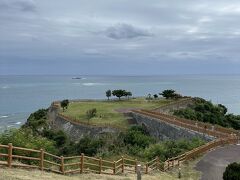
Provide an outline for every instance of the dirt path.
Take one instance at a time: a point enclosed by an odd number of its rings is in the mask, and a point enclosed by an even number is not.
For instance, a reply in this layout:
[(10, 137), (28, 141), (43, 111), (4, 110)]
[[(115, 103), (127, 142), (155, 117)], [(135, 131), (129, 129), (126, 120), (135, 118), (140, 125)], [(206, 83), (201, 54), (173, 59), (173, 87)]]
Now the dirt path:
[(233, 162), (240, 162), (240, 145), (228, 145), (230, 146), (220, 147), (208, 153), (198, 162), (195, 169), (202, 172), (202, 180), (222, 180), (222, 178), (223, 172), (224, 172), (227, 165)]

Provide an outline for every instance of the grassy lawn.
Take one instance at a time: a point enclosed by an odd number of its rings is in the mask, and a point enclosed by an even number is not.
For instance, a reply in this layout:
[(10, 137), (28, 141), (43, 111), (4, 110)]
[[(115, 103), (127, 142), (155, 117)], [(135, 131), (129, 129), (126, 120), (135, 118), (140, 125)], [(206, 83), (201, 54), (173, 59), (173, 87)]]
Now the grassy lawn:
[(78, 102), (74, 102), (70, 103), (68, 108), (63, 114), (70, 117), (75, 119), (80, 122), (84, 122), (88, 123), (87, 117), (86, 114), (87, 110), (94, 108), (98, 109), (97, 110), (97, 114), (96, 117), (91, 118), (89, 121), (90, 124), (98, 124), (96, 125), (105, 124), (126, 128), (128, 126), (128, 122), (126, 118), (124, 117), (122, 113), (118, 112), (118, 110), (121, 110), (129, 108), (136, 108), (153, 109), (169, 103), (173, 101), (174, 100), (167, 100), (163, 99), (147, 101), (145, 98), (138, 98), (134, 99), (117, 101), (100, 101)]

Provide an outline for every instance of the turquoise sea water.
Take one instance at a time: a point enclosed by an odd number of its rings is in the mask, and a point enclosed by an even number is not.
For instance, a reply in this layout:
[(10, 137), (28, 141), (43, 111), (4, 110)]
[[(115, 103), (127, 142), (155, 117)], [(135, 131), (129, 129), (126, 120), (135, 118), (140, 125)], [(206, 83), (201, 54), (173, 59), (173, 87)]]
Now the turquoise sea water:
[(108, 89), (126, 89), (132, 91), (134, 96), (145, 96), (149, 93), (153, 94), (161, 92), (162, 90), (171, 88), (176, 90), (183, 95), (198, 96), (211, 100), (215, 103), (220, 103), (226, 105), (230, 113), (240, 114), (240, 75), (231, 75), (226, 76), (220, 75), (182, 75), (180, 76), (79, 76), (83, 79), (72, 79), (73, 76), (0, 76), (0, 131), (6, 128), (17, 127), (21, 126), (26, 120), (30, 113), (40, 108), (47, 108), (53, 100), (70, 99), (101, 99), (105, 98), (105, 91)]

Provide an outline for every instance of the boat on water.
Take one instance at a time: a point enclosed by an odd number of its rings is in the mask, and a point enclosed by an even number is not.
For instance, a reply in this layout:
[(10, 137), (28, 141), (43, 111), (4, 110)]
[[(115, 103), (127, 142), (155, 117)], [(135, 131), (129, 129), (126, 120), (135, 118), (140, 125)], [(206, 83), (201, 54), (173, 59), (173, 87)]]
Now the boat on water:
[(72, 77), (72, 79), (83, 79), (80, 77)]

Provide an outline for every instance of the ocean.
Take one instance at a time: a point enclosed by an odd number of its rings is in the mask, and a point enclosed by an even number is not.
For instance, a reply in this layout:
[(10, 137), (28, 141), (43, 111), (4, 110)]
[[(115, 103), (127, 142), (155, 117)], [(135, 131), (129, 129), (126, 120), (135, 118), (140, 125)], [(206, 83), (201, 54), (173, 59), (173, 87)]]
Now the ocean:
[(201, 97), (210, 100), (215, 103), (219, 104), (220, 103), (225, 105), (228, 109), (229, 113), (240, 114), (240, 75), (200, 75), (156, 76), (76, 76), (82, 79), (73, 79), (74, 76), (45, 76), (30, 75), (23, 76), (7, 75), (5, 76), (0, 76), (0, 131), (1, 131), (7, 128), (19, 127), (25, 122), (30, 113), (42, 108), (47, 108), (53, 100), (70, 99), (105, 99), (105, 91), (109, 89), (125, 89), (132, 92), (134, 96), (145, 96), (150, 93), (153, 94), (158, 93), (166, 89), (174, 89), (179, 93), (188, 96)]

